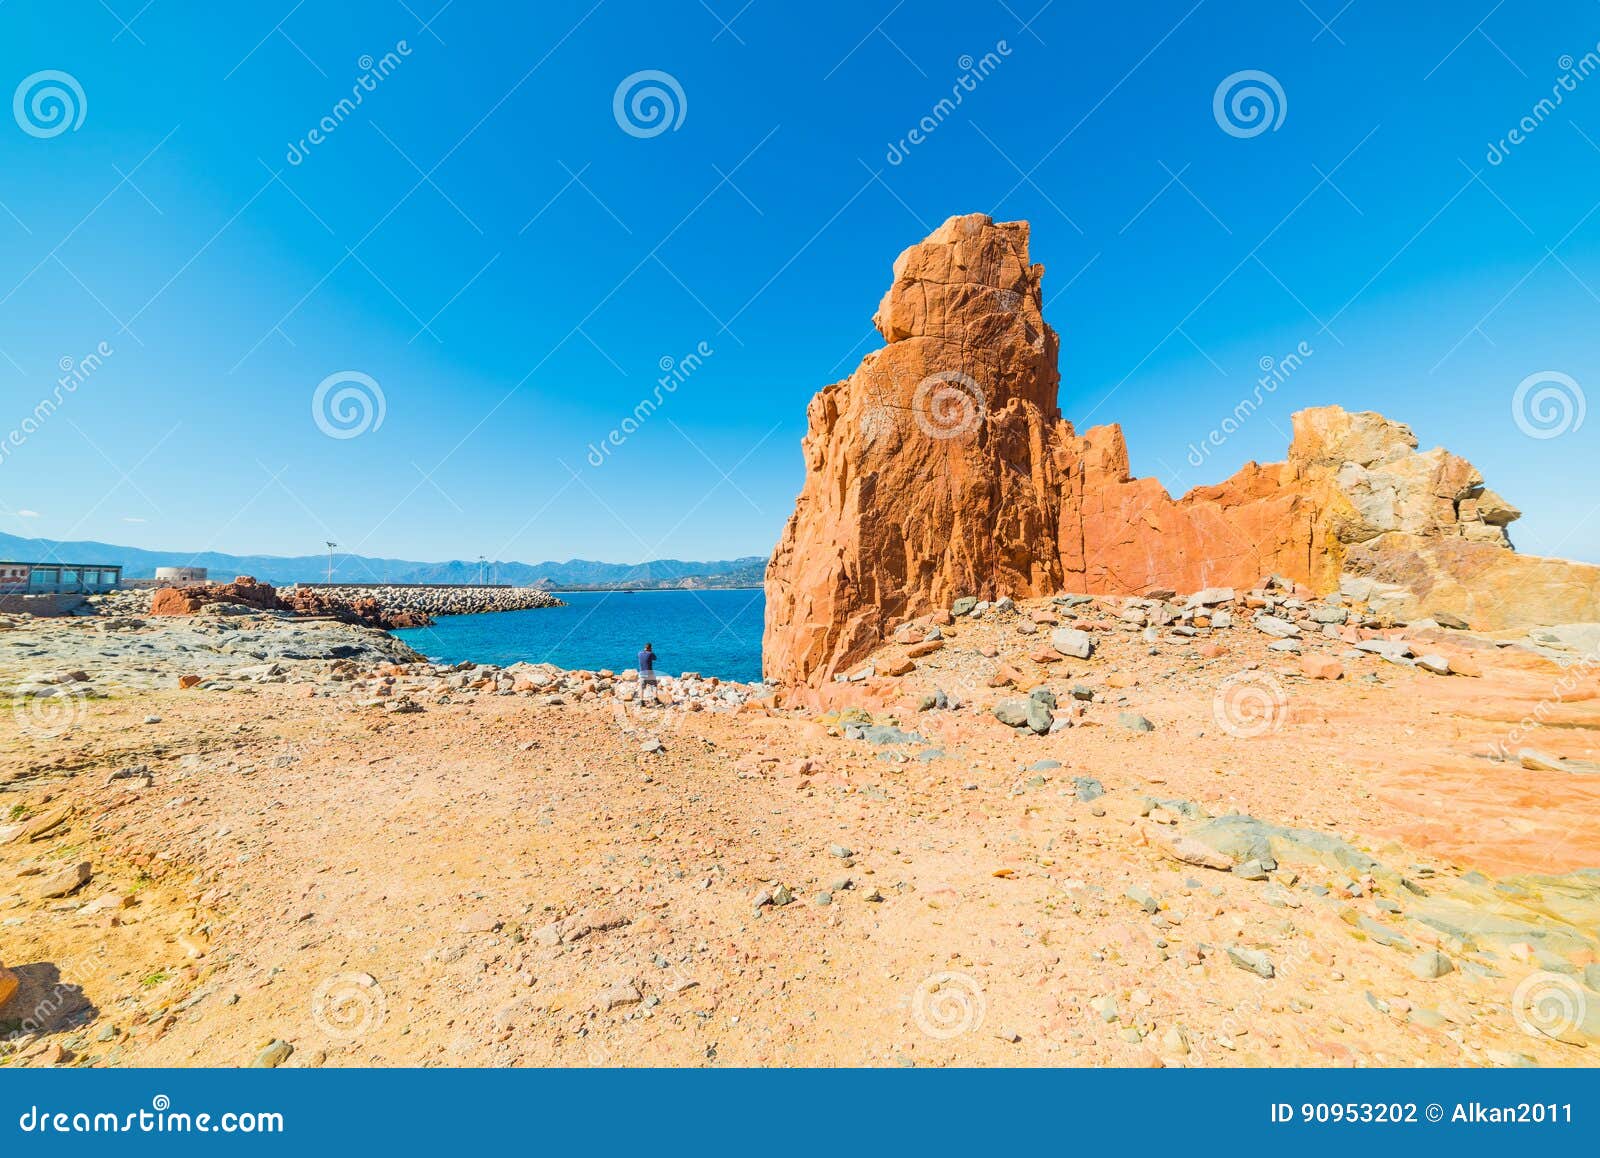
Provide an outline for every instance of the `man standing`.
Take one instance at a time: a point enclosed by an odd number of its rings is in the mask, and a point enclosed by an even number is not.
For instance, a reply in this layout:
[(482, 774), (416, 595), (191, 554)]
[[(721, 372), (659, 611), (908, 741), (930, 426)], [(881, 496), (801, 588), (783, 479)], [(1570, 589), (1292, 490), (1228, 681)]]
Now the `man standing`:
[(657, 679), (655, 669), (656, 656), (651, 642), (646, 642), (643, 648), (638, 654), (637, 660), (640, 688), (639, 692), (641, 704), (657, 702)]

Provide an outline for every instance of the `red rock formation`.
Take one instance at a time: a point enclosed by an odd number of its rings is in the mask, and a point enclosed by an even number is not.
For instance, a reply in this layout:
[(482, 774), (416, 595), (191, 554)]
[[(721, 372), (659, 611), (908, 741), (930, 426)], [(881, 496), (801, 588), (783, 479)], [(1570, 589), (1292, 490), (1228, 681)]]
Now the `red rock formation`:
[(1157, 588), (1247, 587), (1275, 572), (1324, 594), (1344, 582), (1394, 615), (1450, 611), (1483, 628), (1600, 618), (1600, 568), (1515, 556), (1503, 530), (1519, 513), (1486, 488), (1472, 464), (1441, 449), (1420, 453), (1409, 428), (1377, 415), (1329, 407), (1297, 413), (1287, 462), (1247, 465), (1228, 481), (1172, 499), (1156, 479), (1133, 479), (1120, 427), (1096, 426), (1079, 436), (1057, 411), (1057, 337), (1041, 316), (1041, 268), (1028, 260), (1029, 225), (970, 215), (952, 218), (895, 262), (894, 280), (874, 319), (888, 345), (867, 355), (851, 377), (824, 388), (809, 405), (805, 485), (768, 567), (765, 673), (788, 682), (822, 683), (873, 649), (897, 622), (948, 605), (957, 597), (1037, 596), (1062, 591), (1134, 594)]
[(332, 617), (347, 623), (358, 624), (383, 630), (428, 626), (435, 621), (425, 613), (413, 610), (385, 608), (375, 597), (367, 596), (351, 600), (313, 588), (299, 587), (292, 589), (288, 600), (282, 599), (272, 585), (257, 582), (253, 577), (240, 576), (232, 583), (157, 589), (152, 599), (150, 615), (192, 615), (208, 604), (235, 604), (259, 610), (291, 611), (299, 615)]
[(241, 605), (260, 610), (286, 610), (290, 607), (279, 599), (275, 588), (269, 584), (259, 583), (251, 576), (238, 576), (234, 582), (226, 584), (211, 584), (159, 589), (154, 593), (149, 614), (157, 616), (194, 614), (206, 605), (220, 603)]

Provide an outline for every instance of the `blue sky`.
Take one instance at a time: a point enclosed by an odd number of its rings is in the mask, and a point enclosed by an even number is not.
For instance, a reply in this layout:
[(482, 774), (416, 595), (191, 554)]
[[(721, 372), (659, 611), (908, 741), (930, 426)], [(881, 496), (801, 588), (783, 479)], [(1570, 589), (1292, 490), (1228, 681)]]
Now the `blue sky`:
[[(1030, 0), (790, 5), (768, 0), (487, 5), (400, 0), (205, 6), (161, 0), (12, 0), (0, 5), (0, 78), (7, 93), (41, 70), (68, 73), (82, 94), (82, 122), (67, 130), (27, 104), (0, 127), (0, 440), (57, 391), (60, 364), (111, 352), (0, 460), (0, 530), (155, 547), (308, 554), (333, 537), (348, 551), (414, 558), (711, 558), (768, 551), (799, 489), (806, 401), (880, 342), (869, 323), (897, 253), (957, 212), (1029, 219), (1062, 354), (1064, 416), (1081, 425), (1122, 422), (1136, 468), (1179, 492), (1283, 455), (1293, 409), (1325, 403), (1380, 410), (1476, 462), (1492, 486), (1528, 513), (1512, 532), (1521, 549), (1600, 561), (1600, 415), (1533, 438), (1512, 413), (1519, 382), (1552, 371), (1569, 399), (1600, 380), (1600, 75), (1571, 80), (1600, 42), (1600, 3), (1570, 0), (1523, 11), (1487, 0), (1388, 5), (1377, 0), (1106, 5)], [(1223, 79), (1248, 69), (1269, 74), (1283, 95), (1276, 129), (1224, 131), (1212, 100)], [(613, 111), (619, 84), (644, 70), (670, 75), (682, 121), (654, 135)], [(1192, 452), (1255, 387), (1261, 365), (1304, 344), (1313, 352), (1251, 418), (1203, 457)], [(311, 408), (319, 383), (348, 370), (367, 376), (323, 391), (382, 392), (383, 418), (355, 437)], [(593, 466), (590, 450), (656, 389), (663, 362), (709, 349), (659, 410)], [(924, 139), (890, 158), (895, 145), (989, 52), (996, 62)], [(1528, 116), (1535, 125), (1491, 163), (1488, 153)], [(1568, 77), (1560, 106), (1534, 111)], [(359, 106), (335, 113), (366, 76)]]

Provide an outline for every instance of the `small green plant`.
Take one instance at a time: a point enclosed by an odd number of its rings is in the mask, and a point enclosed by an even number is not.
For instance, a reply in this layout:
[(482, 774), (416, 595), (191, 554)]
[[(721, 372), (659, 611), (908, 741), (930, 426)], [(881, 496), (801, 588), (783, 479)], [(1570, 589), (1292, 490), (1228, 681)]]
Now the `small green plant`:
[(22, 819), (29, 814), (26, 804), (18, 803), (11, 806), (8, 813), (8, 819), (12, 821), (17, 821)]
[(165, 970), (157, 970), (141, 979), (140, 984), (143, 989), (150, 990), (160, 985), (169, 980), (170, 976)]

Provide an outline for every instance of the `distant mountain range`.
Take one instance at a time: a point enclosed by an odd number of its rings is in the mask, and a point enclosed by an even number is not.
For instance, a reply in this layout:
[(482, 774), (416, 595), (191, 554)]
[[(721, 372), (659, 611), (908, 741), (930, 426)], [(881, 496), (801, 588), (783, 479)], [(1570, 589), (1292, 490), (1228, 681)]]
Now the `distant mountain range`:
[[(569, 590), (582, 589), (722, 588), (761, 585), (767, 561), (762, 555), (715, 561), (654, 560), (636, 564), (609, 563), (577, 559), (536, 563), (495, 561), (484, 564), (474, 561), (424, 562), (334, 553), (334, 582), (477, 583), (483, 575), (491, 582)], [(122, 565), (125, 578), (151, 578), (159, 566), (207, 567), (211, 580), (228, 581), (238, 575), (249, 575), (274, 585), (327, 581), (329, 560), (325, 554), (291, 557), (260, 555), (241, 556), (212, 552), (155, 551), (90, 541), (59, 542), (0, 533), (0, 560)]]

